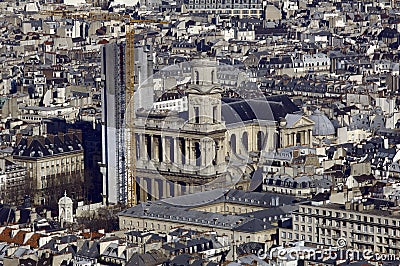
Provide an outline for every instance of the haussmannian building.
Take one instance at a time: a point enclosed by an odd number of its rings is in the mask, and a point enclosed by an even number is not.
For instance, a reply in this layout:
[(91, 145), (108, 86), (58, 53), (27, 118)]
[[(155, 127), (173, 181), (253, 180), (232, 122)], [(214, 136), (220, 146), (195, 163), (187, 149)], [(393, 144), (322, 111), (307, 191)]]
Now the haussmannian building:
[(26, 184), (29, 188), (34, 204), (43, 205), (57, 206), (57, 201), (66, 191), (76, 200), (82, 200), (83, 196), (84, 176), (84, 152), (80, 133), (69, 132), (67, 133), (59, 133), (58, 135), (36, 136), (23, 137), (18, 135), (16, 146), (13, 152), (13, 160), (18, 163), (22, 164), (27, 170), (27, 180)]
[(189, 12), (198, 13), (202, 13), (223, 14), (233, 16), (237, 16), (241, 18), (247, 17), (262, 18), (264, 15), (265, 10), (267, 5), (265, 0), (224, 0), (220, 1), (214, 0), (188, 0), (186, 7)]
[(347, 244), (347, 248), (361, 251), (368, 249), (383, 254), (398, 254), (400, 250), (400, 213), (398, 208), (394, 207), (394, 203), (385, 200), (375, 199), (367, 199), (363, 200), (341, 204), (324, 201), (312, 201), (305, 203), (299, 205), (299, 210), (292, 213), (293, 225), (291, 228), (280, 228), (279, 237), (279, 244), (300, 241), (317, 245), (321, 247), (336, 246), (339, 238), (345, 239)]

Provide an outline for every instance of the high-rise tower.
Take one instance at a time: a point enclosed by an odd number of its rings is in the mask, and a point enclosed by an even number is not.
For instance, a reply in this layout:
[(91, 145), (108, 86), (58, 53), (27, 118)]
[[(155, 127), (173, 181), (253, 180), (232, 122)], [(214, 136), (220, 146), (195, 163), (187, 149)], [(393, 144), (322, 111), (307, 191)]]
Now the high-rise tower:
[(124, 117), (126, 105), (125, 54), (125, 43), (111, 43), (103, 46), (102, 53), (102, 79), (104, 83), (102, 94), (102, 165), (101, 169), (103, 176), (103, 197), (106, 197), (109, 203), (125, 202), (127, 194), (126, 189), (126, 171), (125, 160), (126, 156), (125, 141), (125, 130)]
[[(127, 167), (128, 131), (126, 127), (126, 109), (132, 106), (127, 98), (126, 91), (126, 44), (122, 42), (120, 43), (110, 43), (103, 46), (102, 53), (102, 79), (104, 85), (102, 95), (102, 165), (101, 169), (103, 176), (103, 197), (107, 198), (108, 203), (127, 203), (128, 197), (128, 179)], [(151, 53), (148, 53), (146, 47), (135, 47), (135, 88), (138, 87), (138, 94), (135, 93), (135, 109), (142, 108), (151, 108), (152, 104), (152, 100), (145, 101), (141, 98), (153, 98), (153, 90), (148, 81), (152, 74)]]

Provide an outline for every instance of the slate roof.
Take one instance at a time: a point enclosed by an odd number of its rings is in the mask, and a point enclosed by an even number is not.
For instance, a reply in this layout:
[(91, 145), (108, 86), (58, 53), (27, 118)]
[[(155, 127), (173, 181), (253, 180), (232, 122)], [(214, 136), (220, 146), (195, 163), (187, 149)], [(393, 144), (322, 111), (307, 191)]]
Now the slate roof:
[(137, 254), (133, 255), (129, 261), (127, 262), (126, 266), (156, 266), (162, 264), (163, 264), (163, 262), (167, 261), (167, 257), (160, 251), (156, 250), (151, 250), (153, 251), (148, 252), (145, 254)]
[(88, 258), (95, 259), (93, 258), (98, 258), (100, 255), (100, 245), (98, 242), (94, 242), (90, 243), (90, 242), (86, 240), (76, 254), (79, 257)]
[[(172, 206), (166, 206), (152, 202), (148, 202), (137, 205), (119, 213), (120, 216), (135, 217), (151, 217), (156, 220), (160, 220), (173, 221), (190, 225), (191, 224), (198, 224), (212, 228), (219, 228), (247, 232), (258, 232), (256, 230), (266, 230), (274, 228), (271, 224), (261, 221), (258, 219), (225, 214), (213, 213), (194, 210)], [(255, 224), (259, 224), (256, 227)]]
[(231, 124), (241, 122), (246, 122), (255, 120), (272, 121), (280, 121), (280, 119), (285, 117), (288, 114), (292, 114), (300, 111), (298, 107), (289, 99), (287, 95), (281, 95), (277, 96), (267, 97), (264, 99), (250, 99), (248, 100), (223, 98), (222, 111), (222, 115), (223, 119), (227, 124)]
[(327, 116), (326, 116), (317, 109), (313, 114), (309, 117), (315, 124), (313, 128), (313, 135), (316, 136), (323, 136), (334, 135), (335, 133), (335, 129), (332, 123)]
[(355, 176), (354, 175), (354, 179), (358, 182), (372, 181), (376, 179), (375, 178), (374, 175), (370, 174), (371, 175), (367, 175), (363, 174), (365, 175)]
[(119, 216), (136, 217), (150, 217), (156, 220), (161, 220), (174, 221), (185, 224), (198, 224), (213, 228), (219, 228), (247, 232), (256, 232), (262, 230), (267, 230), (273, 228), (270, 223), (253, 217), (246, 217), (234, 215), (206, 212), (191, 209), (197, 206), (205, 205), (216, 202), (226, 202), (235, 203), (243, 205), (258, 206), (266, 208), (278, 207), (272, 203), (276, 201), (276, 197), (279, 197), (279, 206), (288, 205), (292, 205), (299, 200), (296, 197), (288, 195), (277, 195), (274, 193), (268, 193), (250, 192), (239, 190), (233, 190), (219, 189), (209, 191), (165, 199), (154, 202), (149, 202), (143, 203), (123, 211), (119, 213)]
[(46, 137), (39, 136), (24, 138), (20, 139), (13, 151), (13, 156), (28, 157), (36, 157), (50, 156), (70, 152), (83, 151), (82, 143), (78, 136), (74, 134), (64, 134), (63, 137), (58, 136)]

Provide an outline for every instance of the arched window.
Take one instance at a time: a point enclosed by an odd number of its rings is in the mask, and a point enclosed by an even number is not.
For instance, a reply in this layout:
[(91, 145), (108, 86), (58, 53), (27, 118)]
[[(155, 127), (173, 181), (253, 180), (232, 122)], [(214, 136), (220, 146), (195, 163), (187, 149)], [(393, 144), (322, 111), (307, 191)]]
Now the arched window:
[(200, 146), (199, 142), (195, 142), (195, 154), (196, 162), (196, 166), (200, 166), (201, 164), (201, 153)]
[(260, 131), (258, 131), (257, 136), (257, 150), (260, 151), (264, 148), (264, 132)]
[(244, 132), (242, 136), (242, 143), (244, 147), (245, 150), (248, 151), (248, 133), (246, 132)]
[(234, 153), (238, 152), (236, 150), (236, 135), (234, 134), (232, 134), (230, 138), (230, 146), (233, 153)]
[(199, 76), (199, 72), (197, 71), (195, 71), (195, 84), (200, 84), (199, 78), (200, 80)]

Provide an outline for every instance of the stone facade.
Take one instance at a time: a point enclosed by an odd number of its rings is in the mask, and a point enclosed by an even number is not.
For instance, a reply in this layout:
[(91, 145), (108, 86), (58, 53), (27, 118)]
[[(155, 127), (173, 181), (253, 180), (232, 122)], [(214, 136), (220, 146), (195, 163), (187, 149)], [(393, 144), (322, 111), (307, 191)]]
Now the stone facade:
[(62, 195), (65, 189), (77, 200), (82, 199), (83, 195), (84, 169), (84, 151), (81, 142), (80, 134), (70, 133), (65, 134), (63, 133), (56, 135), (49, 135), (46, 137), (19, 137), (16, 147), (13, 152), (13, 157), (14, 161), (20, 163), (27, 168), (28, 183), (34, 204), (43, 204), (56, 206), (58, 198)]

